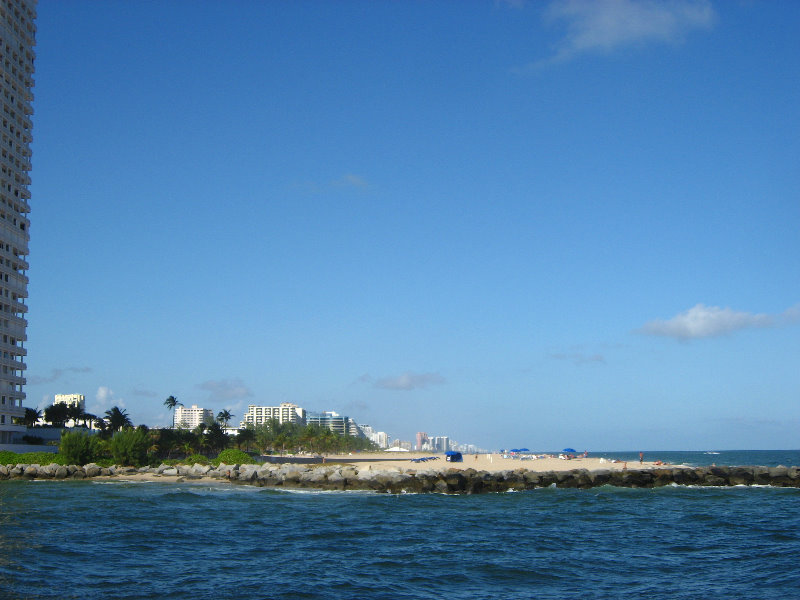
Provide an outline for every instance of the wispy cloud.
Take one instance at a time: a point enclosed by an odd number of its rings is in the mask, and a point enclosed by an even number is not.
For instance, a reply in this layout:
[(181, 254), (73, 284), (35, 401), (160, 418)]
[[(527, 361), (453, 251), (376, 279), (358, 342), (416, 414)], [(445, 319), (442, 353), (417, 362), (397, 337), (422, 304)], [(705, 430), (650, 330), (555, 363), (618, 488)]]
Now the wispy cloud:
[(390, 376), (374, 379), (368, 375), (362, 375), (357, 381), (364, 383), (371, 383), (373, 387), (379, 389), (409, 391), (417, 389), (423, 389), (435, 385), (440, 385), (446, 383), (445, 377), (437, 373), (419, 373), (407, 372), (397, 376)]
[(134, 388), (130, 393), (135, 396), (146, 397), (151, 398), (158, 397), (158, 393), (152, 390), (145, 389), (139, 388)]
[(369, 404), (363, 401), (358, 400), (354, 400), (345, 404), (343, 407), (351, 412), (368, 412), (370, 408)]
[(247, 387), (241, 379), (237, 378), (232, 379), (210, 380), (199, 384), (195, 387), (209, 392), (209, 400), (216, 400), (229, 401), (253, 396), (252, 391)]
[(363, 176), (351, 173), (347, 173), (335, 179), (324, 182), (306, 181), (293, 186), (296, 189), (311, 194), (317, 194), (326, 192), (337, 189), (366, 190), (370, 188), (368, 180)]
[(554, 55), (529, 66), (534, 68), (569, 60), (580, 54), (592, 52), (609, 52), (620, 47), (651, 42), (678, 42), (684, 39), (687, 33), (696, 29), (706, 29), (712, 26), (715, 20), (715, 14), (709, 0), (554, 0), (545, 11), (545, 19), (550, 23), (564, 24), (566, 33), (556, 46)]
[(62, 380), (65, 375), (72, 373), (87, 373), (93, 370), (89, 367), (67, 367), (65, 368), (58, 368), (52, 369), (49, 375), (43, 376), (32, 375), (27, 378), (28, 385), (36, 385), (50, 383), (54, 383)]
[(571, 352), (569, 353), (552, 353), (549, 355), (552, 359), (565, 361), (569, 361), (578, 366), (588, 364), (605, 364), (605, 357), (600, 354), (586, 354), (582, 352)]
[(340, 187), (363, 188), (369, 187), (369, 185), (365, 178), (354, 174), (346, 174), (340, 178), (331, 182), (331, 186)]
[(726, 335), (742, 329), (784, 326), (800, 321), (800, 304), (796, 305), (777, 315), (759, 314), (719, 307), (697, 304), (697, 305), (669, 319), (655, 319), (644, 324), (637, 332), (648, 335), (669, 337), (681, 340), (716, 337)]

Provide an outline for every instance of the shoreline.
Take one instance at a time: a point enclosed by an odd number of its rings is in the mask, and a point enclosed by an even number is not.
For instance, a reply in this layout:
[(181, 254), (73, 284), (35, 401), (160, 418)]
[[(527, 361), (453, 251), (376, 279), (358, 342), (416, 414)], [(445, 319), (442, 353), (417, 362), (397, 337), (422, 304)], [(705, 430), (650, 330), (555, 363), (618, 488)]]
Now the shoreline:
[(420, 493), (467, 494), (527, 490), (545, 487), (589, 488), (607, 485), (620, 487), (649, 488), (671, 485), (689, 485), (717, 487), (759, 485), (800, 488), (800, 467), (724, 466), (697, 467), (648, 463), (601, 462), (599, 458), (565, 460), (546, 458), (530, 461), (495, 459), (496, 455), (471, 456), (460, 463), (450, 463), (442, 459), (416, 463), (407, 456), (385, 460), (377, 456), (325, 456), (325, 462), (316, 464), (273, 463), (210, 466), (201, 464), (151, 467), (101, 467), (95, 464), (81, 466), (41, 465), (0, 465), (0, 480), (84, 480), (177, 483), (186, 481), (227, 484), (239, 484), (273, 488), (298, 488), (328, 490), (361, 490), (395, 494)]

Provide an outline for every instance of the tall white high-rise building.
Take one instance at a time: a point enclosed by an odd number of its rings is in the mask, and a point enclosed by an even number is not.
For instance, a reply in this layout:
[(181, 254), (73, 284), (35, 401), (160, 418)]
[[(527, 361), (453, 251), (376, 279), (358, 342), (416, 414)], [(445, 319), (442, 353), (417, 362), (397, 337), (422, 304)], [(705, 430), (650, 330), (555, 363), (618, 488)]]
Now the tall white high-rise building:
[(31, 169), (32, 113), (35, 32), (35, 0), (1, 0), (0, 5), (0, 52), (2, 120), (0, 138), (0, 444), (7, 444), (24, 434), (26, 427), (13, 424), (12, 419), (25, 416), (24, 399), (25, 369), (26, 311), (29, 228), (29, 173)]
[(173, 419), (173, 428), (183, 428), (194, 429), (200, 425), (209, 423), (214, 421), (214, 416), (212, 410), (193, 405), (190, 407), (179, 405), (175, 408)]

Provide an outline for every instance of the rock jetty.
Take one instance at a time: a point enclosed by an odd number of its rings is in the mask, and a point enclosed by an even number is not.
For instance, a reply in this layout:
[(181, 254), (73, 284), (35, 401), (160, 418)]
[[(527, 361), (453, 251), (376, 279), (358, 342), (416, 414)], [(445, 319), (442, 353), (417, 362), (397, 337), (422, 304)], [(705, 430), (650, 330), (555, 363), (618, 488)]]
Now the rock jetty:
[(635, 488), (649, 488), (670, 485), (720, 486), (753, 485), (800, 488), (800, 468), (780, 466), (774, 467), (751, 466), (667, 467), (623, 470), (585, 469), (538, 472), (521, 468), (492, 472), (469, 469), (379, 469), (342, 464), (317, 465), (277, 464), (206, 465), (142, 467), (101, 467), (93, 463), (81, 466), (43, 465), (30, 464), (0, 465), (0, 480), (19, 479), (57, 479), (128, 478), (183, 481), (204, 479), (275, 488), (305, 488), (325, 490), (361, 490), (395, 494), (412, 493), (468, 494), (527, 490), (545, 487), (572, 488), (589, 488), (606, 485)]

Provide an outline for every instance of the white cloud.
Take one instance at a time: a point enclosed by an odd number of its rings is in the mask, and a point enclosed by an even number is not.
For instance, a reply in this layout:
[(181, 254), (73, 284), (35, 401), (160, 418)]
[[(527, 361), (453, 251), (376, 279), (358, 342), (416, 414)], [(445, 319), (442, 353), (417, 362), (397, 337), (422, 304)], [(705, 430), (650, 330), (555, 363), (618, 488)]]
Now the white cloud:
[(441, 375), (437, 373), (418, 373), (407, 372), (398, 376), (393, 376), (381, 378), (377, 380), (373, 383), (373, 387), (381, 389), (409, 391), (416, 389), (423, 389), (433, 385), (440, 385), (445, 383), (445, 378)]
[(779, 319), (782, 323), (789, 324), (800, 322), (800, 303), (799, 303), (789, 308), (781, 314)]
[(249, 397), (253, 395), (252, 391), (246, 386), (242, 380), (238, 378), (212, 381), (214, 380), (207, 381), (197, 385), (198, 388), (209, 392), (209, 400), (234, 400)]
[(100, 386), (97, 391), (95, 397), (95, 401), (89, 408), (88, 412), (96, 415), (101, 416), (108, 410), (114, 406), (125, 409), (125, 399), (117, 397), (113, 390), (106, 386)]
[(547, 21), (565, 23), (566, 35), (557, 45), (555, 55), (548, 59), (538, 62), (535, 66), (564, 61), (586, 52), (607, 52), (622, 46), (652, 42), (676, 42), (682, 40), (690, 30), (710, 27), (714, 22), (715, 14), (708, 0), (554, 0), (547, 9), (545, 15)]
[(715, 337), (725, 335), (741, 329), (767, 327), (775, 325), (777, 321), (774, 317), (766, 314), (756, 314), (713, 306), (706, 306), (702, 304), (698, 304), (668, 320), (656, 319), (648, 322), (638, 330), (642, 334), (669, 337), (681, 340)]

